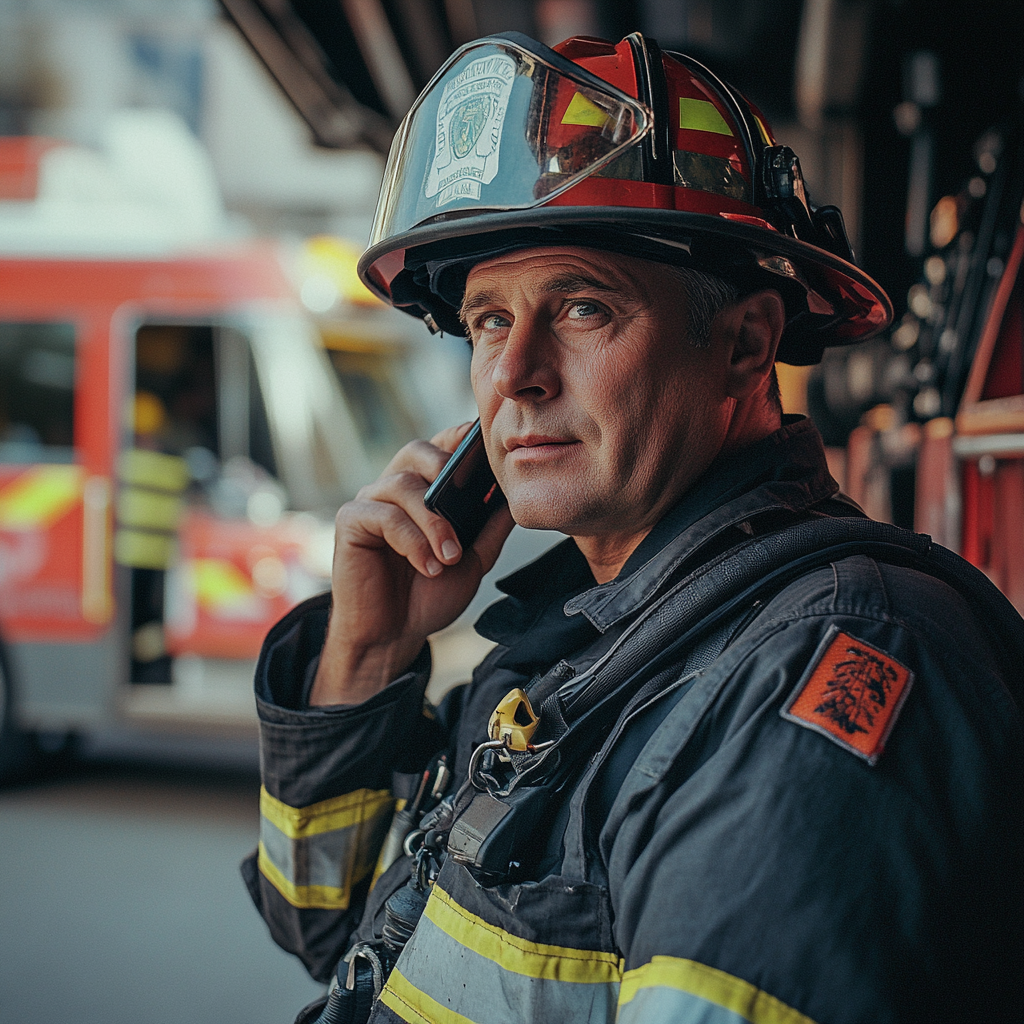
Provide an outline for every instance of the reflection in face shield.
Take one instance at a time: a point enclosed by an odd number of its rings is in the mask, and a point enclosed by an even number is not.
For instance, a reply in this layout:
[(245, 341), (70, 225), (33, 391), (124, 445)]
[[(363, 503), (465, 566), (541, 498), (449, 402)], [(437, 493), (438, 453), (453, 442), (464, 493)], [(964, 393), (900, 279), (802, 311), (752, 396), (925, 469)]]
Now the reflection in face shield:
[(646, 106), (552, 52), (551, 61), (512, 41), (491, 39), (458, 50), (420, 97), (403, 122), (390, 155), (370, 245), (428, 222), (438, 215), (464, 210), (503, 210), (533, 207), (609, 164), (646, 135), (652, 118)]
[(609, 165), (597, 166), (608, 152), (609, 144), (619, 141), (624, 133), (622, 122), (614, 119), (617, 112), (608, 110), (599, 97), (575, 83), (545, 72), (545, 81), (535, 86), (531, 102), (529, 129), (531, 145), (536, 154), (540, 174), (534, 186), (534, 195), (537, 200), (544, 200), (575, 176), (588, 173), (607, 174), (611, 165), (617, 169), (614, 176), (638, 179), (640, 172), (639, 150), (636, 145)]

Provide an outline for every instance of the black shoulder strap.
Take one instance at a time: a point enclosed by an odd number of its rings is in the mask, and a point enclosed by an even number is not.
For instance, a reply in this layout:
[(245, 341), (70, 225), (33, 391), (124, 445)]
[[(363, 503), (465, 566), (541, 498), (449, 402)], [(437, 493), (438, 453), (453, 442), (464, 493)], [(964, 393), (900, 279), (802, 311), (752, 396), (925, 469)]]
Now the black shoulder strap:
[(577, 736), (593, 732), (592, 723), (612, 721), (644, 682), (707, 634), (756, 601), (774, 593), (802, 575), (853, 555), (866, 555), (884, 563), (912, 568), (948, 584), (962, 595), (989, 638), (1005, 682), (1018, 709), (1023, 709), (1024, 621), (1000, 590), (979, 570), (926, 536), (882, 523), (857, 518), (815, 519), (745, 542), (715, 558), (669, 588), (596, 664), (546, 697), (541, 706), (541, 719), (548, 737), (557, 741), (551, 750), (524, 760), (517, 784), (546, 771), (545, 763), (556, 754), (563, 765), (572, 760), (571, 749)]
[(743, 611), (808, 572), (853, 555), (866, 555), (884, 563), (906, 566), (943, 581), (961, 593), (984, 630), (988, 632), (1005, 681), (1019, 710), (1022, 706), (1021, 667), (1024, 663), (1024, 620), (984, 574), (925, 536), (863, 519), (822, 519), (796, 525), (737, 546), (672, 585), (592, 668), (553, 691), (541, 702), (541, 726), (534, 738), (538, 749), (512, 756), (513, 775), (499, 793), (478, 786), (471, 775), (458, 797), (447, 849), (456, 860), (493, 879), (508, 878), (514, 852), (526, 841), (547, 808), (552, 790), (561, 787), (583, 758), (594, 751), (595, 736), (602, 740), (628, 705), (641, 703), (663, 683), (662, 672), (687, 651), (707, 641), (715, 648), (713, 631), (742, 618)]

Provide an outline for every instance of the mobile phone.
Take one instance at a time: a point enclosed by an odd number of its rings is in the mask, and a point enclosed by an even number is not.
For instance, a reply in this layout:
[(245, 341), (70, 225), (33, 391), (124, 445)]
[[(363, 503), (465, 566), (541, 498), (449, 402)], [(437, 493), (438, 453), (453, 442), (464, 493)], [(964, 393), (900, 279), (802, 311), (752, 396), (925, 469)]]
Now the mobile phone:
[(451, 523), (464, 550), (472, 545), (490, 516), (507, 503), (490, 468), (485, 451), (480, 422), (478, 418), (424, 495), (424, 503), (428, 510), (442, 516)]

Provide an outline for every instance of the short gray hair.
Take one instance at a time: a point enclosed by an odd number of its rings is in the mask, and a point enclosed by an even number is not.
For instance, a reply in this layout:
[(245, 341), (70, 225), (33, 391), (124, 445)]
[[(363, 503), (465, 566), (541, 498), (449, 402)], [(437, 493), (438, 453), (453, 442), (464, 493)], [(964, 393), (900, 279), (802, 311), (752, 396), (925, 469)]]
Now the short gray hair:
[[(738, 286), (716, 275), (690, 268), (666, 265), (666, 269), (677, 279), (686, 293), (689, 316), (687, 333), (689, 341), (694, 347), (703, 348), (709, 346), (712, 323), (719, 312), (729, 304), (738, 300), (743, 294)], [(777, 372), (773, 366), (769, 381), (767, 400), (781, 414), (782, 410), (781, 397)]]
[(686, 293), (689, 312), (688, 332), (690, 341), (695, 347), (703, 348), (709, 344), (711, 327), (715, 317), (721, 309), (740, 298), (740, 289), (734, 284), (716, 275), (690, 268), (668, 265), (666, 269), (677, 279)]

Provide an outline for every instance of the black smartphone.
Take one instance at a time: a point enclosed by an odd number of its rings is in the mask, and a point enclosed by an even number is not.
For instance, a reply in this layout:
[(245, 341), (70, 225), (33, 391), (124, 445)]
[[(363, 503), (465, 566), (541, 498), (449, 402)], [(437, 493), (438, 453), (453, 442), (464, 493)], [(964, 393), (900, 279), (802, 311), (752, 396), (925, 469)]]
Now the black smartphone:
[(442, 516), (451, 523), (464, 550), (471, 546), (493, 512), (506, 504), (505, 496), (499, 487), (487, 460), (479, 418), (471, 428), (424, 495), (424, 505), (431, 511)]

